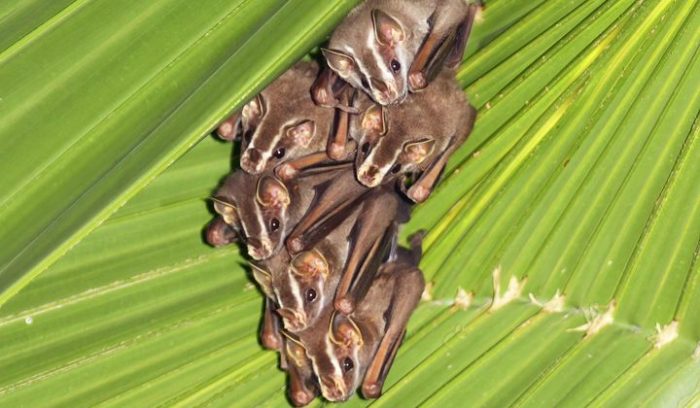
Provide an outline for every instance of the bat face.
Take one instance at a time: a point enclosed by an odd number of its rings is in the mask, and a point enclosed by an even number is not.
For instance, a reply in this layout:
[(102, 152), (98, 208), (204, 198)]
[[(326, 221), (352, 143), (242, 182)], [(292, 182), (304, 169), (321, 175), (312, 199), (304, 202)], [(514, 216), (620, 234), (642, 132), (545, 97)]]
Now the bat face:
[(267, 259), (282, 248), (284, 234), (288, 226), (288, 211), (291, 201), (289, 192), (284, 184), (269, 173), (259, 177), (242, 172), (236, 172), (227, 178), (223, 186), (218, 190), (214, 199), (216, 212), (244, 238), (250, 256), (256, 260)]
[(328, 401), (344, 401), (350, 398), (360, 385), (373, 350), (365, 345), (361, 329), (352, 319), (336, 313), (330, 308), (325, 309), (318, 323), (299, 335), (301, 341), (305, 346), (308, 357), (318, 378), (322, 394)]
[(324, 305), (328, 303), (326, 286), (334, 283), (329, 281), (330, 267), (326, 258), (322, 253), (316, 250), (312, 250), (299, 253), (293, 257), (286, 274), (279, 275), (274, 284), (278, 301), (280, 305), (278, 312), (283, 319), (285, 328), (294, 333), (304, 330), (317, 319)]
[(466, 99), (453, 78), (447, 73), (437, 78), (424, 92), (410, 95), (403, 104), (396, 106), (369, 105), (354, 121), (352, 135), (358, 141), (359, 150), (356, 158), (357, 180), (368, 187), (377, 187), (387, 176), (419, 172), (425, 169), (443, 152), (449, 147), (454, 135), (463, 131), (460, 127), (463, 123), (463, 118), (469, 115)]
[(258, 174), (279, 164), (323, 149), (333, 118), (334, 111), (316, 106), (311, 99), (309, 90), (319, 70), (315, 63), (300, 62), (285, 73), (246, 105), (241, 112), (241, 120), (243, 131), (243, 151), (240, 161), (241, 169), (252, 174)]
[(279, 304), (278, 313), (282, 316), (285, 328), (294, 333), (298, 333), (315, 324), (323, 312), (332, 303), (342, 270), (347, 258), (349, 247), (348, 237), (357, 217), (357, 210), (347, 213), (347, 219), (341, 224), (330, 232), (324, 239), (309, 250), (301, 252), (293, 256), (286, 273), (274, 275), (273, 283)]
[(329, 66), (342, 78), (356, 88), (364, 90), (373, 100), (382, 105), (400, 104), (407, 96), (409, 89), (408, 81), (409, 69), (414, 58), (428, 29), (428, 19), (434, 9), (434, 1), (411, 2), (410, 6), (402, 2), (380, 1), (374, 0), (358, 6), (336, 30), (331, 38), (328, 49), (322, 50)]

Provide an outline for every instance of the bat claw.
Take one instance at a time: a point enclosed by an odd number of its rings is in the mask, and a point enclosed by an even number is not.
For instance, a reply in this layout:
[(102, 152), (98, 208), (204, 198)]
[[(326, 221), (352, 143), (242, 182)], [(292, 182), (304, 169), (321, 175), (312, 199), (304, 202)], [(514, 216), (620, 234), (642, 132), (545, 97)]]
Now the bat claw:
[(423, 89), (427, 87), (427, 80), (425, 75), (421, 72), (414, 72), (409, 75), (409, 85), (412, 92), (415, 92)]
[(417, 203), (422, 203), (427, 200), (430, 194), (430, 190), (422, 186), (414, 186), (408, 190), (408, 198)]
[(380, 397), (381, 395), (382, 388), (380, 384), (376, 382), (371, 383), (363, 384), (362, 389), (362, 395), (366, 398), (375, 399)]
[(338, 161), (343, 160), (346, 155), (345, 144), (333, 143), (328, 146), (328, 156), (332, 159)]
[(278, 166), (275, 172), (278, 177), (283, 181), (289, 181), (297, 176), (298, 172), (294, 167), (285, 163)]
[(304, 245), (303, 241), (301, 237), (290, 237), (287, 241), (287, 248), (289, 252), (293, 255), (298, 253), (304, 250)]
[(354, 302), (350, 299), (346, 297), (342, 297), (335, 300), (334, 305), (335, 309), (345, 315), (349, 315), (354, 311), (355, 307)]

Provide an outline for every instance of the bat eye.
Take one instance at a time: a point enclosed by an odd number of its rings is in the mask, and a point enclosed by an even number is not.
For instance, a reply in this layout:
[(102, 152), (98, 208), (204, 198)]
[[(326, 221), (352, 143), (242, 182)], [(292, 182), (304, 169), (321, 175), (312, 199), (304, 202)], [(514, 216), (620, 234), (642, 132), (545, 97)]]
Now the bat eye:
[(273, 218), (270, 223), (270, 227), (272, 231), (273, 232), (279, 229), (280, 225), (279, 219)]
[(370, 145), (369, 143), (364, 143), (361, 148), (362, 152), (363, 153), (365, 154), (369, 151)]
[(393, 59), (390, 63), (390, 64), (392, 71), (396, 73), (400, 71), (401, 69), (401, 65), (397, 60)]
[(316, 299), (317, 295), (316, 291), (313, 289), (308, 289), (305, 294), (307, 303), (311, 303)]
[(364, 76), (361, 80), (361, 84), (365, 89), (369, 89), (369, 83), (368, 81)]
[(348, 357), (346, 357), (343, 362), (343, 369), (345, 373), (349, 372), (350, 371), (354, 368), (354, 364), (352, 360)]
[(401, 166), (400, 164), (397, 164), (392, 168), (391, 172), (394, 174), (396, 174), (400, 172), (401, 170)]
[(283, 158), (286, 152), (284, 147), (280, 147), (273, 154), (275, 158), (279, 159)]

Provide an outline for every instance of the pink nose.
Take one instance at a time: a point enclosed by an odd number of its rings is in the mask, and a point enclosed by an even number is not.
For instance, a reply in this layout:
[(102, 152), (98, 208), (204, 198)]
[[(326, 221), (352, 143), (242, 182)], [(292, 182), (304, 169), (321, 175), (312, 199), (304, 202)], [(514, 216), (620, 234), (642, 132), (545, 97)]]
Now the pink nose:
[(261, 260), (269, 258), (272, 254), (272, 246), (270, 242), (266, 240), (260, 240), (256, 238), (248, 238), (247, 242), (247, 246), (249, 254), (253, 259), (257, 260)]
[(358, 177), (359, 181), (364, 185), (369, 187), (373, 187), (379, 184), (379, 170), (378, 166), (374, 165), (370, 165), (365, 167), (361, 171)]

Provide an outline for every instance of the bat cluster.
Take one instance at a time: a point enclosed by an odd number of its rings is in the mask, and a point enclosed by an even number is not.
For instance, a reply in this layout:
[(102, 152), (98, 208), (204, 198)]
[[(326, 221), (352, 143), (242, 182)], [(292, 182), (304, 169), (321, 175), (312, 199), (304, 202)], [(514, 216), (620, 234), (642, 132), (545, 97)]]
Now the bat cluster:
[(412, 235), (409, 249), (397, 245), (398, 226), (408, 221), (412, 205), (427, 200), (451, 154), (466, 140), (477, 114), (456, 81), (454, 70), (459, 63), (478, 7), (463, 0), (368, 0), (354, 9), (332, 35), (328, 47), (321, 51), (328, 66), (310, 62), (299, 62), (218, 127), (220, 138), (241, 141), (240, 170), (229, 175), (212, 198), (216, 216), (206, 229), (206, 240), (216, 247), (238, 242), (247, 248), (253, 275), (265, 295), (265, 309), (260, 335), (262, 346), (281, 352), (281, 367), (289, 373), (289, 398), (297, 406), (307, 405), (320, 392), (328, 401), (346, 401), (359, 387), (366, 398), (377, 398), (405, 333), (406, 324), (420, 298), (425, 284), (419, 267), (422, 233)]

